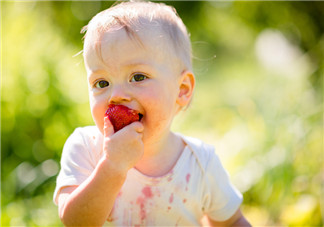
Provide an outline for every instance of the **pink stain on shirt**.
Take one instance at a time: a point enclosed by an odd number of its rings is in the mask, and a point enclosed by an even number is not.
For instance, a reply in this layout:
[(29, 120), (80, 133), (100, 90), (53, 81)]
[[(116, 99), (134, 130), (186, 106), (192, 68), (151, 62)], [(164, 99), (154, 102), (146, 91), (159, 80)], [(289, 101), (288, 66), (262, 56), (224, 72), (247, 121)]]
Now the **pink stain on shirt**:
[(145, 217), (147, 216), (145, 207), (147, 204), (147, 200), (153, 197), (153, 194), (151, 189), (152, 188), (147, 186), (142, 189), (142, 194), (143, 192), (144, 197), (142, 196), (138, 197), (136, 202), (139, 206), (140, 208), (140, 217), (142, 221), (147, 218)]
[(141, 197), (139, 197), (136, 202), (136, 203), (140, 205), (140, 216), (141, 220), (144, 220), (146, 217), (145, 202), (146, 202), (145, 198)]
[(191, 176), (189, 172), (186, 176), (186, 181), (188, 184), (190, 180), (190, 176)]
[(170, 195), (169, 202), (172, 203), (174, 198), (173, 193)]
[(152, 191), (150, 187), (144, 187), (142, 190), (142, 192), (146, 198), (150, 198), (154, 196), (153, 195)]

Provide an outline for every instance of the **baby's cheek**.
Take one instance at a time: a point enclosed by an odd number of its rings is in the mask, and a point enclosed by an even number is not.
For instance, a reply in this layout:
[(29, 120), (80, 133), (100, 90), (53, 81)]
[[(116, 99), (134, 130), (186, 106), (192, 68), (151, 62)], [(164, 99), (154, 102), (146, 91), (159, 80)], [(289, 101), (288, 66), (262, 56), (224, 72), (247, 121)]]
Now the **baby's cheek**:
[(104, 120), (106, 108), (102, 105), (99, 103), (94, 102), (94, 103), (89, 104), (91, 105), (91, 113), (94, 121), (96, 125), (101, 132), (103, 132)]
[(173, 104), (169, 102), (168, 103), (166, 99), (164, 100), (159, 101), (161, 102), (156, 102), (152, 105), (153, 107), (151, 113), (152, 111), (153, 115), (152, 118), (154, 119), (156, 126), (156, 127), (161, 128), (161, 127), (163, 128), (167, 127), (172, 120), (173, 118)]

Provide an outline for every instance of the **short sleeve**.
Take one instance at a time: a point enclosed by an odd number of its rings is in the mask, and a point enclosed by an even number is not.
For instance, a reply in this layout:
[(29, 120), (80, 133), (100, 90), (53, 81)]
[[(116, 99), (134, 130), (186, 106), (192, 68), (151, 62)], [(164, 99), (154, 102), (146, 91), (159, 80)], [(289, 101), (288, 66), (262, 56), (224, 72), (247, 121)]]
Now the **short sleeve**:
[(229, 176), (227, 172), (223, 167), (218, 157), (214, 152), (210, 152), (209, 162), (208, 162), (206, 170), (206, 187), (204, 198), (204, 203), (203, 205), (205, 214), (213, 220), (218, 221), (224, 221), (228, 219), (236, 213), (241, 204), (243, 199), (242, 195), (234, 186), (230, 181)]
[(79, 185), (88, 178), (96, 166), (95, 161), (93, 155), (92, 149), (86, 137), (81, 128), (77, 128), (70, 136), (67, 140), (63, 148), (61, 160), (61, 169), (57, 178), (56, 182), (56, 186), (53, 198), (55, 204), (57, 204), (57, 195), (62, 187), (68, 186)]

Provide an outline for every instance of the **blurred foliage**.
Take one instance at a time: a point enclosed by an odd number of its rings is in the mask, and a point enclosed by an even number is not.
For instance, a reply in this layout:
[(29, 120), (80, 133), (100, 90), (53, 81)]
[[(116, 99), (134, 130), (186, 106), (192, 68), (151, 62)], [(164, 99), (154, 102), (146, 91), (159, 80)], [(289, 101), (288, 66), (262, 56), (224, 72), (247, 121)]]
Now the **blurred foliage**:
[[(234, 183), (244, 194), (243, 212), (254, 226), (277, 225), (301, 226), (306, 225), (323, 226), (323, 184), (324, 180), (323, 157), (323, 104), (324, 2), (288, 2), (174, 1), (165, 3), (174, 5), (191, 34), (194, 58), (194, 66), (197, 82), (195, 97), (189, 109), (176, 117), (173, 129), (202, 139), (214, 145), (231, 175)], [(86, 78), (82, 57), (79, 53), (82, 49), (82, 39), (81, 28), (98, 12), (110, 6), (113, 2), (56, 1), (24, 2), (1, 1), (1, 57), (2, 61), (1, 102), (1, 226), (60, 226), (57, 209), (52, 200), (62, 147), (69, 134), (78, 126), (93, 124), (89, 109)]]

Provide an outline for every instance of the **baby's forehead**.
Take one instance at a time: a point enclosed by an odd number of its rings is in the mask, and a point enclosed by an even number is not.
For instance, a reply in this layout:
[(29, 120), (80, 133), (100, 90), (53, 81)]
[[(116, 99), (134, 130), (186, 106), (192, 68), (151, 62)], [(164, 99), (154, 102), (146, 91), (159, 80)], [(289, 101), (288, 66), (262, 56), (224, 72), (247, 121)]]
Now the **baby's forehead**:
[[(137, 28), (130, 31), (124, 27), (118, 27), (104, 31), (96, 32), (93, 34), (88, 36), (85, 45), (85, 51), (90, 48), (99, 49), (104, 45), (110, 44), (111, 48), (117, 47), (120, 42), (126, 42), (131, 43), (139, 48), (143, 49), (145, 51), (153, 51), (171, 59), (177, 57), (176, 51), (172, 42), (164, 30), (158, 27), (149, 27), (145, 27)], [(121, 34), (126, 34), (126, 39), (121, 39)]]
[[(103, 41), (103, 37), (108, 37), (108, 39), (118, 33), (116, 32), (122, 30), (126, 33), (129, 42), (133, 42), (138, 45), (144, 48), (164, 48), (160, 50), (163, 51), (167, 51), (172, 50), (173, 43), (169, 36), (168, 35), (162, 28), (158, 27), (151, 27), (148, 26), (144, 27), (138, 27), (129, 29), (129, 28), (124, 27), (118, 30), (110, 31), (106, 32), (102, 32), (100, 36), (101, 37), (99, 40)], [(118, 42), (118, 36), (116, 41)]]

